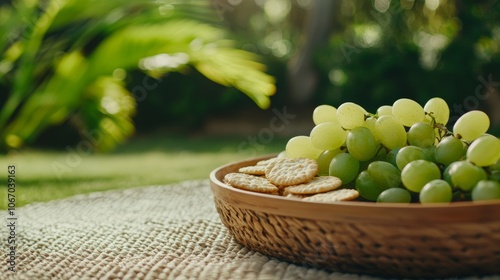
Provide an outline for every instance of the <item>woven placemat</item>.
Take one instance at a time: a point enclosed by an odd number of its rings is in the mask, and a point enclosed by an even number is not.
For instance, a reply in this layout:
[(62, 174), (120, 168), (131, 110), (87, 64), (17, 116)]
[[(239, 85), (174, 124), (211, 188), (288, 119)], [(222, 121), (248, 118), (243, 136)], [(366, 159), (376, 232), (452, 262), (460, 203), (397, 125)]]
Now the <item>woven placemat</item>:
[[(208, 180), (183, 182), (178, 184), (138, 188), (81, 195), (67, 199), (45, 203), (37, 203), (17, 209), (16, 248), (16, 273), (9, 272), (7, 261), (0, 263), (0, 279), (273, 279), (379, 279), (367, 276), (328, 272), (280, 261), (246, 249), (235, 242), (221, 223), (213, 203)], [(1, 241), (0, 249), (3, 256), (8, 256), (7, 237), (9, 233), (9, 228), (3, 225), (0, 229)], [(6, 221), (6, 210), (1, 216)], [(499, 279), (494, 276), (483, 279)]]

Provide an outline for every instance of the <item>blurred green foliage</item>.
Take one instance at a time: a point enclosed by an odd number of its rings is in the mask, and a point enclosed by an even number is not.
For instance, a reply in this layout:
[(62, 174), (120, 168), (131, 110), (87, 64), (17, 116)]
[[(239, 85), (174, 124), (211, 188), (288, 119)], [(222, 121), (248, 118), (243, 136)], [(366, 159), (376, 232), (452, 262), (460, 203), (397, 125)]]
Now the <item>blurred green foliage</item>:
[[(400, 97), (409, 97), (423, 104), (431, 97), (440, 96), (449, 103), (452, 115), (451, 122), (466, 111), (477, 109), (486, 111), (491, 117), (493, 130), (500, 133), (500, 115), (498, 109), (500, 105), (500, 2), (496, 0), (464, 1), (455, 0), (342, 0), (337, 2), (329, 18), (332, 30), (326, 44), (316, 45), (313, 54), (313, 69), (318, 79), (317, 87), (310, 99), (310, 106), (326, 103), (336, 106), (346, 101), (355, 101), (370, 111), (375, 111), (379, 105), (390, 104)], [(315, 1), (299, 0), (292, 1), (276, 0), (246, 2), (245, 12), (237, 10), (229, 16), (235, 32), (241, 35), (243, 45), (274, 58), (271, 62), (281, 65), (270, 69), (286, 69), (292, 57), (301, 50), (304, 41), (314, 36), (308, 36), (304, 21), (310, 17), (308, 13)], [(278, 84), (283, 84), (283, 70), (272, 73), (278, 78)], [(275, 98), (288, 93), (286, 88), (280, 87)], [(272, 8), (288, 12), (276, 18)]]
[(19, 0), (0, 6), (0, 83), (2, 92), (0, 102), (0, 148), (18, 148), (27, 143), (33, 143), (41, 133), (49, 127), (70, 122), (83, 137), (94, 135), (92, 143), (97, 150), (110, 150), (134, 133), (134, 124), (132, 118), (136, 111), (136, 103), (142, 98), (139, 94), (151, 90), (151, 81), (144, 80), (130, 91), (126, 71), (138, 69), (159, 80), (168, 72), (188, 72), (193, 67), (205, 77), (223, 86), (232, 87), (246, 94), (262, 109), (270, 106), (269, 96), (275, 93), (274, 78), (264, 72), (265, 67), (254, 54), (237, 48), (225, 29), (217, 21), (214, 12), (206, 1), (128, 1), (120, 0), (98, 1), (49, 0), (43, 1)]
[[(69, 117), (57, 119), (60, 126), (35, 133), (53, 142), (66, 143), (76, 122), (78, 130), (96, 128), (101, 110), (96, 110), (98, 101), (104, 97), (105, 84), (115, 89), (115, 99), (125, 95), (132, 98), (119, 98), (131, 101), (122, 104), (128, 120), (120, 126), (130, 135), (134, 126), (141, 131), (152, 131), (164, 126), (188, 129), (202, 125), (207, 116), (223, 111), (230, 113), (255, 104), (252, 100), (236, 92), (243, 91), (262, 107), (268, 106), (271, 99), (273, 108), (289, 104), (289, 65), (304, 48), (304, 43), (315, 35), (306, 26), (314, 0), (237, 0), (135, 1), (112, 8), (119, 0), (103, 3), (67, 1), (72, 3), (65, 14), (55, 21), (56, 28), (45, 35), (42, 46), (34, 59), (44, 67), (31, 65), (37, 85), (41, 85), (50, 76), (56, 74), (63, 57), (77, 50), (83, 58), (90, 59), (105, 41), (114, 46), (93, 61), (92, 71), (108, 71), (107, 78), (95, 81), (78, 104), (66, 110)], [(336, 106), (345, 101), (355, 101), (371, 111), (384, 104), (390, 104), (400, 97), (408, 97), (423, 103), (432, 96), (439, 96), (447, 100), (451, 107), (452, 121), (467, 110), (478, 109), (486, 111), (492, 118), (493, 129), (500, 130), (500, 30), (500, 0), (464, 1), (460, 0), (338, 0), (328, 20), (331, 24), (331, 32), (324, 44), (315, 45), (312, 54), (312, 68), (318, 82), (308, 102), (298, 106), (309, 108), (324, 102)], [(178, 63), (177, 67), (160, 69), (126, 69), (128, 74), (112, 71), (117, 66), (107, 63), (111, 59), (123, 58), (133, 49), (127, 40), (143, 41), (144, 45), (153, 46), (149, 41), (158, 30), (149, 32), (146, 26), (188, 21), (186, 30), (171, 24), (168, 33), (182, 30), (169, 45), (178, 44), (180, 38), (188, 38), (196, 45), (195, 37), (211, 38), (223, 47), (230, 40), (231, 45), (259, 55), (269, 74), (276, 79), (277, 94), (269, 98), (271, 80), (266, 76), (243, 74), (233, 76), (233, 70), (216, 73), (212, 70), (232, 66), (234, 70), (242, 64), (233, 59), (240, 51), (225, 53), (223, 57), (213, 55), (212, 68), (196, 67), (196, 61), (183, 62), (182, 50), (167, 50), (173, 55), (167, 58)], [(4, 28), (1, 34), (31, 34), (30, 30), (21, 30), (32, 23), (28, 8), (17, 9), (18, 18), (9, 15), (3, 7), (0, 11), (0, 29), (10, 25), (19, 27), (16, 33)], [(10, 42), (10, 47), (0, 59), (0, 73), (9, 67), (8, 59), (14, 59), (17, 72), (20, 60), (26, 63), (31, 59), (18, 60), (19, 50)], [(9, 91), (16, 78), (11, 73), (0, 79), (0, 91)], [(256, 83), (253, 92), (245, 89), (248, 83), (236, 84), (242, 78), (258, 81), (264, 78), (263, 83)], [(261, 64), (253, 64), (255, 56), (244, 57), (248, 68), (264, 70)], [(211, 23), (211, 30), (195, 27), (193, 22)], [(20, 116), (24, 110), (16, 107), (13, 116)], [(6, 95), (1, 94), (0, 105), (7, 102)], [(37, 6), (38, 18), (46, 8)], [(232, 75), (233, 81), (226, 80), (222, 75)], [(136, 57), (128, 61), (130, 66), (138, 61)], [(69, 63), (80, 58), (74, 54)], [(167, 34), (172, 40), (173, 34)]]
[[(355, 8), (355, 12), (346, 12), (336, 20), (350, 22), (334, 32), (328, 45), (320, 50), (316, 58), (323, 80), (322, 87), (318, 93), (318, 100), (335, 103), (351, 100), (357, 101), (371, 111), (384, 104), (390, 104), (399, 97), (413, 98), (422, 104), (435, 95), (446, 99), (450, 106), (452, 117), (451, 121), (468, 110), (482, 109), (494, 116), (497, 110), (500, 88), (500, 4), (496, 0), (476, 1), (415, 1), (404, 0), (400, 1), (374, 1), (372, 5), (359, 5), (361, 1), (343, 1), (342, 10), (347, 11)], [(496, 119), (496, 126), (500, 120)]]

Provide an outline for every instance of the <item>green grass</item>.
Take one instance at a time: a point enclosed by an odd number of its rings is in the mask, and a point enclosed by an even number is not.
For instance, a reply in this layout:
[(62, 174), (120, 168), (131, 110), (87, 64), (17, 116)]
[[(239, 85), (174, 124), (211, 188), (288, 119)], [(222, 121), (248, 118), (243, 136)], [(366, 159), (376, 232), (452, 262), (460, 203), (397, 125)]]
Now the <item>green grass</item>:
[[(93, 154), (77, 149), (78, 146), (60, 151), (34, 150), (26, 150), (6, 155), (0, 155), (0, 166), (3, 179), (7, 177), (7, 165), (16, 165), (16, 207), (35, 202), (55, 200), (79, 194), (116, 189), (122, 189), (153, 185), (162, 185), (185, 180), (200, 179), (207, 179), (211, 170), (223, 164), (255, 156), (278, 152), (284, 149), (286, 139), (276, 139), (265, 145), (252, 145), (248, 142), (246, 137), (229, 139), (225, 138), (198, 138), (157, 136), (135, 138), (111, 153), (103, 154)], [(7, 196), (6, 179), (4, 179), (0, 191), (0, 209), (7, 209)]]

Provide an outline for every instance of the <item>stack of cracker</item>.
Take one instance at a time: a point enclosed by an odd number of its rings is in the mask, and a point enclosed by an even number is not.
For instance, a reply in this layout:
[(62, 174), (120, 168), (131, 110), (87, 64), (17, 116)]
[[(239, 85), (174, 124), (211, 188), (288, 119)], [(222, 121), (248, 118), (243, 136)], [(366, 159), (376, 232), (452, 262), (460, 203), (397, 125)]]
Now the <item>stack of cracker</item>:
[(228, 173), (224, 178), (225, 183), (236, 188), (242, 189), (255, 192), (271, 194), (300, 199), (307, 201), (325, 202), (346, 201), (353, 200), (359, 197), (359, 193), (353, 189), (339, 189), (342, 185), (341, 179), (333, 176), (317, 176), (318, 170), (318, 165), (315, 160), (306, 158), (273, 158), (257, 162), (255, 166), (248, 166), (240, 168), (237, 173)]

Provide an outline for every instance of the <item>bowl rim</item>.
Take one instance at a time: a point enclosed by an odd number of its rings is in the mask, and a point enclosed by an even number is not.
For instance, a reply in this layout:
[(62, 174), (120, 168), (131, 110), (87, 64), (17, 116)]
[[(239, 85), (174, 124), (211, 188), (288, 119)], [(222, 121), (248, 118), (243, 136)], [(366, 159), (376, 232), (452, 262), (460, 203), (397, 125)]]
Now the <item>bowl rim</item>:
[(317, 220), (362, 222), (367, 223), (384, 223), (393, 224), (397, 222), (401, 224), (410, 224), (463, 223), (483, 223), (500, 221), (500, 201), (461, 202), (425, 204), (413, 203), (409, 204), (403, 203), (390, 203), (382, 204), (371, 202), (352, 201), (325, 203), (326, 202), (305, 201), (298, 199), (259, 193), (238, 189), (224, 183), (222, 179), (225, 174), (236, 171), (241, 167), (255, 164), (258, 161), (276, 156), (276, 154), (268, 154), (228, 163), (218, 167), (210, 172), (210, 185), (214, 197), (236, 207), (265, 213)]

